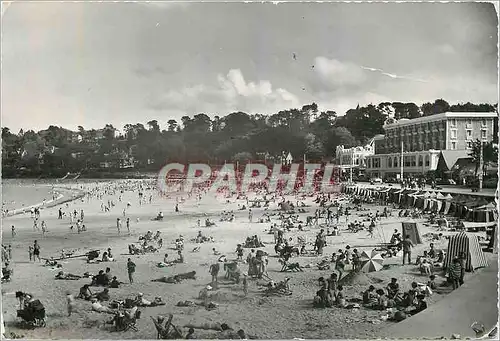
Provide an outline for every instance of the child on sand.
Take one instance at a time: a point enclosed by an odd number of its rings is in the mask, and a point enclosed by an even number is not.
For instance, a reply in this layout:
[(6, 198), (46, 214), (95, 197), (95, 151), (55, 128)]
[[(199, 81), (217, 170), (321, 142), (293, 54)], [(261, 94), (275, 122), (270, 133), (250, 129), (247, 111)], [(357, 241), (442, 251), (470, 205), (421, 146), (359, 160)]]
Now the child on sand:
[(68, 316), (71, 316), (71, 313), (75, 310), (75, 306), (76, 304), (74, 296), (72, 295), (70, 291), (66, 291), (66, 296), (67, 306)]
[(28, 249), (29, 255), (29, 259), (31, 262), (33, 258), (34, 260), (33, 253), (33, 247), (30, 245)]
[(243, 248), (241, 244), (238, 244), (236, 250), (237, 256), (237, 260), (243, 261), (243, 255), (244, 251)]

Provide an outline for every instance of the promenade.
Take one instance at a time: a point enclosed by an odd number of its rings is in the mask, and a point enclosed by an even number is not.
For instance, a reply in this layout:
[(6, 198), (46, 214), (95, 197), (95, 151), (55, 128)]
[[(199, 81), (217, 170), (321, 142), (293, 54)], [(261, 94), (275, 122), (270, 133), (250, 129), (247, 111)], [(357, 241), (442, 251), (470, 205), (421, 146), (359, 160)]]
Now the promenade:
[[(484, 197), (493, 198), (495, 197), (496, 189), (488, 188), (483, 189), (479, 192), (472, 192), (470, 188), (462, 186), (447, 185), (439, 186), (442, 189), (432, 189), (427, 185), (424, 191), (435, 192), (440, 192), (444, 194), (450, 193), (451, 195), (458, 194), (476, 196)], [(359, 182), (355, 185), (362, 188), (378, 188), (382, 187), (391, 188), (395, 188), (399, 189), (401, 188), (399, 184), (387, 184), (385, 183), (376, 185), (372, 185), (369, 183)]]

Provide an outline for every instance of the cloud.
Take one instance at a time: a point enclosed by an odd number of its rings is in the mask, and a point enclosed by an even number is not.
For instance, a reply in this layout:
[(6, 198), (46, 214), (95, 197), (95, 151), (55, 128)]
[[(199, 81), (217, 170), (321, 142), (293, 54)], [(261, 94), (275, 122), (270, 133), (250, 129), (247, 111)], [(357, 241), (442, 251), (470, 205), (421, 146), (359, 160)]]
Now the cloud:
[(216, 79), (216, 83), (210, 86), (204, 85), (198, 85), (190, 87), (185, 87), (179, 90), (173, 90), (161, 95), (149, 99), (147, 104), (148, 108), (159, 111), (183, 112), (190, 115), (196, 113), (202, 112), (209, 113), (221, 113), (225, 114), (232, 111), (244, 111), (250, 113), (272, 113), (287, 108), (299, 107), (301, 104), (297, 96), (285, 89), (281, 88), (274, 89), (270, 81), (265, 80), (261, 80), (257, 82), (247, 82), (240, 69), (231, 69), (226, 76), (219, 74)]
[(320, 83), (319, 85), (325, 90), (333, 90), (344, 87), (356, 87), (366, 82), (367, 78), (364, 72), (355, 64), (348, 62), (342, 62), (338, 60), (325, 58), (320, 56), (315, 58), (314, 69), (316, 78)]

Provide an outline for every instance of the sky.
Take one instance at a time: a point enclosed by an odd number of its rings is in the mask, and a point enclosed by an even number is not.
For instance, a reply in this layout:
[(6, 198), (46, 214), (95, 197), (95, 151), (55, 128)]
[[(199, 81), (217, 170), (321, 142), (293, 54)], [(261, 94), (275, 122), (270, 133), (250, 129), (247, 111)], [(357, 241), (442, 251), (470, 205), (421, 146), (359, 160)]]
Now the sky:
[(115, 3), (41, 2), (33, 3), (17, 1), (2, 9), (2, 35), (1, 112), (2, 124), (17, 132), (20, 128), (40, 130), (55, 125), (77, 130), (79, 124), (85, 128), (100, 128), (109, 123), (120, 129), (127, 123), (144, 123), (155, 118), (163, 128), (169, 119), (201, 113), (223, 116), (235, 111), (267, 114), (316, 102), (321, 110), (334, 110), (340, 115), (357, 105), (390, 101), (422, 103), (442, 98), (451, 103), (470, 101), (496, 103), (498, 95), (497, 44), (497, 15), (493, 5), (485, 3), (282, 3)]

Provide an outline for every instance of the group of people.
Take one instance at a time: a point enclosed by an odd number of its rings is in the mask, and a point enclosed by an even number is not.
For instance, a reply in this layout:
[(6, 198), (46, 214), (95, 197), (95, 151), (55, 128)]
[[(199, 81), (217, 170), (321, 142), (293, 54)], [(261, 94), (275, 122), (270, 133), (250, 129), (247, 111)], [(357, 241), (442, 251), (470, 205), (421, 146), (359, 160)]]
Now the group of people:
[(384, 310), (388, 308), (395, 308), (399, 310), (404, 310), (406, 313), (415, 314), (427, 308), (426, 297), (432, 295), (432, 290), (436, 289), (435, 276), (431, 276), (428, 281), (427, 285), (420, 285), (416, 282), (411, 282), (411, 288), (405, 292), (401, 291), (397, 278), (392, 278), (390, 283), (384, 288), (379, 288), (377, 289), (371, 284), (368, 289), (362, 293), (362, 297), (363, 305), (368, 308), (378, 310)]

